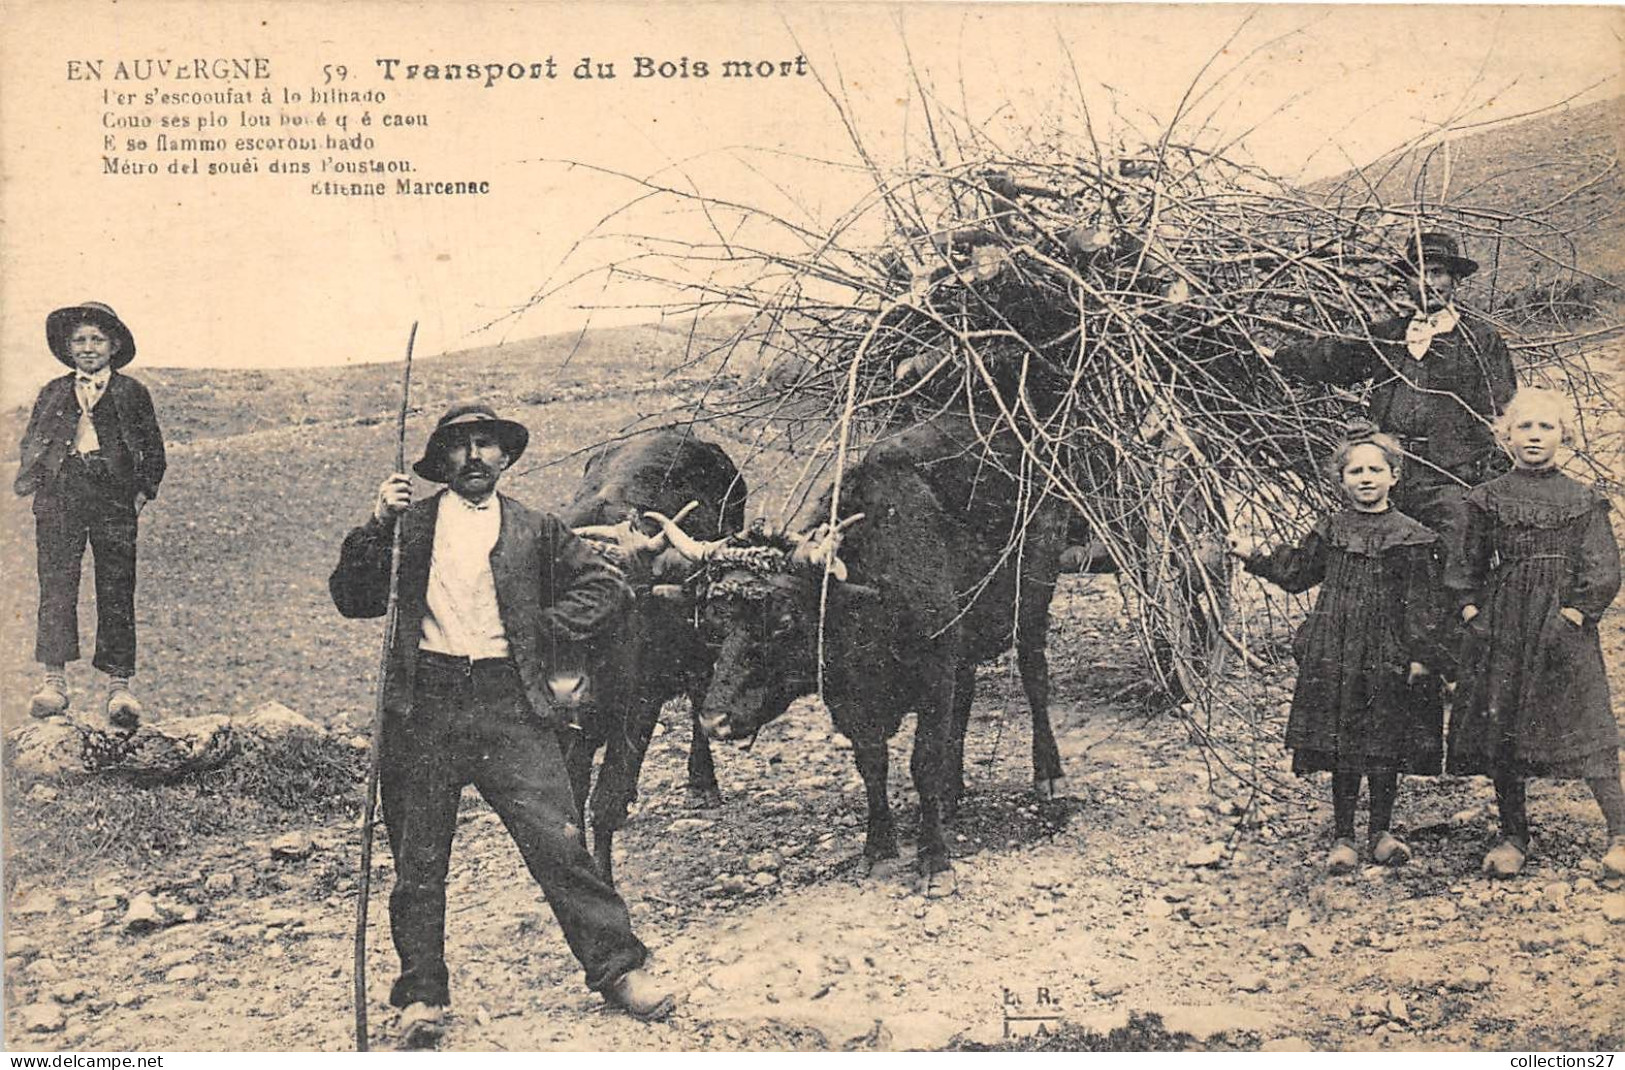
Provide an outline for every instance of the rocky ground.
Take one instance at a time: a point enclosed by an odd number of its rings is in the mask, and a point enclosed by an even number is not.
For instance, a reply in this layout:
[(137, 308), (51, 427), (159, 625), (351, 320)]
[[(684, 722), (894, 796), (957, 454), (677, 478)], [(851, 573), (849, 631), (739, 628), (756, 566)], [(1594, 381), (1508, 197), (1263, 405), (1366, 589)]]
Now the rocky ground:
[[(1488, 787), (1480, 781), (1407, 779), (1398, 816), (1419, 856), (1410, 867), (1327, 878), (1318, 864), (1330, 841), (1324, 784), (1281, 781), (1284, 795), (1268, 797), (1284, 759), (1238, 776), (1215, 770), (1176, 717), (1151, 715), (1133, 690), (1134, 651), (1110, 620), (1110, 581), (1069, 581), (1058, 640), (1055, 721), (1075, 798), (1040, 805), (1028, 794), (1029, 736), (1018, 684), (1002, 665), (984, 675), (968, 749), (970, 791), (956, 833), (958, 896), (928, 901), (917, 894), (907, 865), (860, 882), (851, 870), (862, 836), (861, 791), (848, 754), (814, 703), (801, 704), (750, 748), (718, 751), (725, 807), (702, 813), (683, 808), (684, 715), (673, 709), (649, 757), (642, 807), (618, 841), (618, 877), (657, 971), (681, 996), (671, 1021), (646, 1026), (609, 1011), (584, 987), (547, 908), (494, 815), (471, 794), (466, 800), (450, 879), (448, 933), (456, 1014), (443, 1046), (462, 1049), (931, 1049), (1008, 1043), (1009, 1034), (1070, 1024), (1105, 1033), (1149, 1012), (1195, 1047), (1294, 1049), (1618, 1048), (1625, 1040), (1620, 949), (1625, 948), (1625, 892), (1596, 866), (1604, 835), (1589, 796), (1572, 785), (1540, 784), (1531, 793), (1538, 848), (1521, 880), (1491, 883), (1476, 866), (1493, 833)], [(72, 869), (9, 895), (6, 938), (7, 1036), (13, 1049), (342, 1049), (349, 1046), (356, 830), (344, 823), (236, 841), (215, 837), (142, 870)], [(394, 973), (382, 890), (390, 883), (386, 858), (377, 871), (369, 961), (374, 1043), (389, 1043), (386, 988)], [(1284, 700), (1284, 668), (1248, 684), (1265, 705)], [(905, 830), (917, 814), (911, 785), (892, 784)], [(906, 769), (907, 737), (897, 741), (893, 769)]]

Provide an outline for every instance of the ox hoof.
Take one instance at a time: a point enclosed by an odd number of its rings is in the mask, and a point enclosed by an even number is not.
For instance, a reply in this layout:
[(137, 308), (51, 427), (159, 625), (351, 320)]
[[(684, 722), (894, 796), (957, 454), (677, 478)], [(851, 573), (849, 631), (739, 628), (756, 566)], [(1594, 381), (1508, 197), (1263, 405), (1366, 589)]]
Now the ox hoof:
[(1065, 776), (1058, 776), (1053, 778), (1036, 780), (1034, 786), (1035, 793), (1040, 799), (1051, 800), (1067, 797), (1069, 792)]
[(698, 788), (690, 786), (685, 791), (685, 806), (690, 809), (718, 809), (723, 805), (719, 789), (715, 787), (707, 788)]
[(951, 869), (946, 869), (938, 872), (929, 874), (925, 877), (923, 891), (925, 897), (933, 899), (950, 897), (956, 895), (958, 890), (956, 873)]
[(863, 879), (885, 880), (895, 878), (901, 873), (902, 865), (900, 858), (895, 855), (880, 857), (873, 857), (865, 855), (859, 863), (857, 870), (859, 876)]

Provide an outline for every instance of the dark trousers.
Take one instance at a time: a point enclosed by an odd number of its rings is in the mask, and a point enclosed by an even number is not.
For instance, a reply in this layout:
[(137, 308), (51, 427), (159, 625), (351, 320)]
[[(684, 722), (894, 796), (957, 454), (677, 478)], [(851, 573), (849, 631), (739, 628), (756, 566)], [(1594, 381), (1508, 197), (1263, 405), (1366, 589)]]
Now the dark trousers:
[(1410, 462), (1404, 469), (1402, 478), (1394, 490), (1393, 503), (1401, 512), (1432, 530), (1439, 536), (1446, 581), (1461, 573), (1466, 534), (1467, 510), (1464, 499), (1471, 487), (1460, 484), (1418, 462)]
[(599, 991), (644, 962), (648, 951), (632, 932), (626, 903), (600, 876), (580, 838), (579, 817), (555, 733), (532, 711), (515, 664), (506, 659), (473, 662), (422, 652), (417, 663), (414, 706), (409, 714), (386, 722), (381, 767), (382, 806), (397, 871), (390, 902), (392, 933), (402, 970), (389, 998), (395, 1006), (449, 1004), (449, 981), (444, 949), (445, 886), (461, 788), (473, 783), (505, 825), (558, 920), (571, 950), (584, 967), (588, 987)]
[(93, 461), (70, 454), (51, 483), (37, 490), (34, 505), (39, 593), (35, 659), (42, 664), (61, 664), (79, 659), (78, 594), (84, 550), (88, 541), (93, 556), (97, 615), (95, 667), (114, 675), (132, 675), (136, 662), (135, 600), (137, 520), (132, 489), (113, 479)]

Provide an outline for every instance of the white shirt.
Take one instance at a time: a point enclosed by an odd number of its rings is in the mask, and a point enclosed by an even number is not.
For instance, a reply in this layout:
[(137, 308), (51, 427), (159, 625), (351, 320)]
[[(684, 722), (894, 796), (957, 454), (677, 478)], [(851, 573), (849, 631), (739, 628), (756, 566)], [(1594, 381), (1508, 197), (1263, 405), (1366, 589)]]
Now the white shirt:
[(110, 367), (88, 376), (75, 371), (75, 393), (81, 412), (74, 439), (73, 447), (79, 454), (88, 454), (99, 450), (99, 440), (90, 414), (105, 392), (111, 373)]
[(479, 505), (450, 490), (440, 496), (427, 587), (427, 610), (423, 619), (420, 649), (474, 659), (509, 657), (509, 647), (500, 615), (489, 557), (501, 531), (501, 499), (494, 493)]

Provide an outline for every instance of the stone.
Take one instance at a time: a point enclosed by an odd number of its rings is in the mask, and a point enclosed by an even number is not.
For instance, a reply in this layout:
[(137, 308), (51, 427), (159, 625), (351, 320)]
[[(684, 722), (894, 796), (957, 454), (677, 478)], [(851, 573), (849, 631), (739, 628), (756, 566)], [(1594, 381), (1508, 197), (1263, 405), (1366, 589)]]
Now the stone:
[(165, 982), (176, 983), (196, 980), (202, 976), (202, 968), (195, 964), (178, 965), (170, 970), (165, 974)]
[(274, 739), (298, 733), (320, 736), (324, 734), (320, 726), (279, 702), (271, 701), (259, 705), (242, 720), (241, 725), (265, 740)]
[(235, 890), (237, 881), (234, 873), (227, 871), (210, 873), (204, 881), (204, 890), (206, 894), (216, 898), (228, 895)]
[(128, 932), (136, 933), (152, 931), (164, 926), (165, 920), (153, 898), (148, 893), (141, 893), (132, 898), (122, 921), (123, 926)]
[(1310, 912), (1301, 908), (1291, 910), (1288, 916), (1286, 927), (1289, 931), (1306, 928), (1310, 926), (1312, 919)]
[(747, 868), (753, 873), (777, 873), (782, 865), (782, 857), (777, 851), (769, 849), (759, 852), (748, 857), (746, 861)]
[(274, 908), (260, 912), (259, 922), (269, 928), (304, 926), (306, 919), (305, 912), (296, 909), (286, 908)]
[(166, 970), (174, 966), (185, 964), (193, 960), (197, 954), (197, 950), (192, 948), (180, 948), (162, 955), (156, 960), (155, 969)]
[(70, 1005), (78, 1002), (86, 997), (94, 994), (94, 989), (82, 981), (78, 980), (68, 980), (51, 987), (49, 994), (52, 999), (58, 1003), (66, 1005)]
[(62, 970), (54, 960), (46, 958), (40, 958), (29, 964), (24, 971), (25, 976), (36, 982), (53, 982), (63, 979)]
[(752, 878), (752, 882), (756, 887), (763, 888), (774, 886), (779, 881), (776, 873), (763, 871), (755, 873)]
[(27, 798), (35, 803), (48, 804), (57, 801), (59, 794), (56, 788), (40, 783), (34, 785), (27, 794)]
[(97, 909), (89, 912), (79, 918), (76, 924), (77, 929), (82, 932), (91, 932), (99, 929), (105, 924), (107, 915), (105, 911)]
[(24, 1032), (46, 1034), (61, 1032), (65, 1028), (66, 1019), (61, 1008), (54, 1003), (44, 1002), (23, 1007), (18, 1013), (18, 1018)]
[(1578, 936), (1579, 940), (1588, 947), (1597, 948), (1605, 947), (1617, 943), (1616, 939), (1612, 938), (1603, 924), (1594, 922), (1581, 927)]
[(1115, 979), (1099, 980), (1093, 984), (1093, 991), (1095, 996), (1100, 999), (1113, 999), (1122, 994), (1126, 989), (1126, 985), (1123, 981)]
[(715, 824), (715, 820), (698, 818), (681, 818), (673, 821), (668, 825), (668, 831), (682, 833), (703, 831), (712, 828)]
[(1262, 1052), (1309, 1052), (1314, 1050), (1310, 1040), (1296, 1035), (1268, 1040), (1259, 1047)]
[(1167, 919), (1174, 913), (1175, 905), (1164, 900), (1158, 899), (1145, 901), (1143, 909), (1144, 914), (1149, 918), (1156, 920)]
[(308, 858), (315, 850), (315, 843), (308, 833), (295, 831), (285, 834), (273, 840), (270, 846), (270, 855), (273, 860), (284, 861), (298, 861)]
[(1602, 916), (1609, 922), (1613, 924), (1625, 923), (1625, 893), (1615, 893), (1604, 898), (1601, 905)]
[(1385, 1006), (1385, 1012), (1388, 1018), (1398, 1023), (1409, 1023), (1411, 1019), (1411, 1011), (1404, 999), (1396, 994), (1388, 996)]
[(133, 1007), (143, 1002), (146, 997), (142, 991), (126, 989), (114, 994), (113, 999), (118, 1006), (125, 1007)]
[(1558, 881), (1546, 884), (1541, 891), (1542, 900), (1556, 907), (1561, 908), (1567, 905), (1568, 899), (1572, 891), (1570, 886), (1565, 882)]
[(1482, 990), (1492, 982), (1492, 976), (1489, 970), (1482, 965), (1474, 964), (1466, 968), (1457, 976), (1446, 981), (1446, 986), (1454, 991), (1463, 992), (1474, 992)]
[(1264, 992), (1268, 987), (1268, 981), (1262, 974), (1250, 972), (1239, 975), (1235, 979), (1235, 987), (1240, 991), (1250, 993)]
[(7, 772), (12, 776), (55, 777), (70, 773), (84, 771), (85, 737), (81, 730), (64, 719), (53, 719), (30, 722), (11, 732), (7, 738), (13, 750)]
[(122, 749), (100, 763), (100, 768), (113, 769), (150, 780), (166, 780), (180, 775), (204, 771), (224, 765), (237, 755), (241, 746), (230, 717), (221, 714), (192, 717), (179, 717), (142, 725), (126, 740)]
[(1033, 902), (1032, 909), (1032, 913), (1036, 916), (1042, 917), (1051, 915), (1054, 910), (1053, 900), (1046, 898), (1038, 898)]
[(1198, 848), (1187, 856), (1184, 863), (1187, 867), (1196, 868), (1216, 867), (1222, 863), (1226, 852), (1226, 845), (1220, 841), (1215, 841)]
[(55, 912), (61, 904), (61, 899), (55, 894), (44, 890), (40, 890), (33, 893), (12, 909), (18, 916), (36, 916), (45, 915)]

